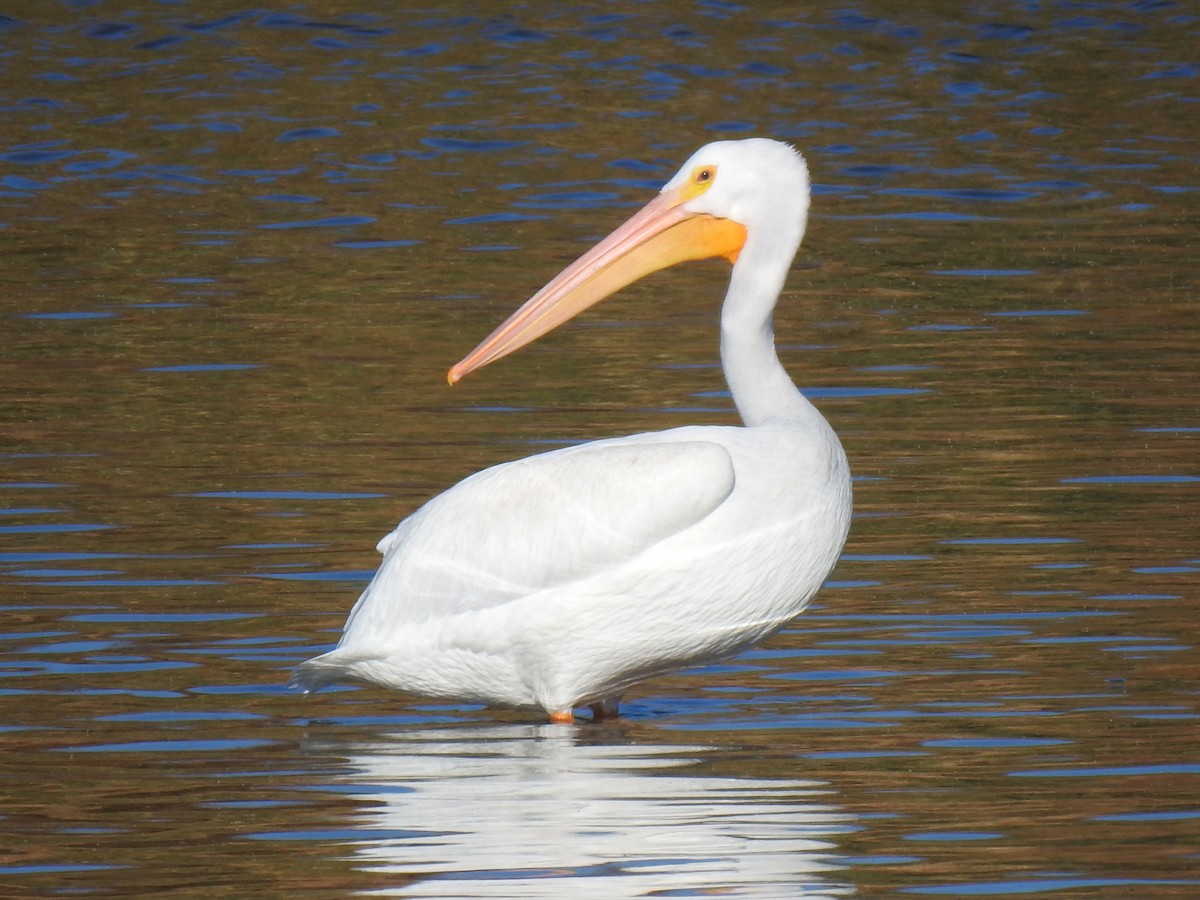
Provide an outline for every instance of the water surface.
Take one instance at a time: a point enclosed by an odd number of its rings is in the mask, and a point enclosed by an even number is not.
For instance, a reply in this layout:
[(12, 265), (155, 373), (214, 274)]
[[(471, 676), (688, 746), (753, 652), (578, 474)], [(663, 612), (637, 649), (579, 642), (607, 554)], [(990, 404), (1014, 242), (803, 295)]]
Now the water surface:
[[(497, 17), (464, 3), (407, 13), (342, 2), (277, 10), (149, 3), (36, 5), (0, 16), (0, 587), (1, 892), (6, 896), (93, 895), (519, 897), (1008, 895), (1190, 897), (1200, 891), (1197, 687), (1200, 460), (1194, 248), (1197, 227), (1197, 18), (1185, 3), (971, 4), (954, 12), (873, 3), (829, 12), (782, 6), (660, 2), (628, 8), (531, 3)], [(788, 139), (807, 155), (816, 187), (809, 233), (776, 318), (783, 361), (841, 434), (856, 476), (856, 519), (844, 556), (817, 604), (780, 635), (741, 658), (640, 685), (620, 726), (549, 728), (525, 714), (427, 702), (372, 689), (337, 689), (305, 699), (284, 690), (291, 665), (328, 646), (376, 562), (373, 544), (418, 503), (479, 467), (568, 442), (692, 422), (736, 421), (717, 366), (715, 316), (726, 268), (704, 263), (648, 279), (553, 337), (451, 391), (443, 373), (508, 311), (648, 197), (700, 143), (754, 134)]]

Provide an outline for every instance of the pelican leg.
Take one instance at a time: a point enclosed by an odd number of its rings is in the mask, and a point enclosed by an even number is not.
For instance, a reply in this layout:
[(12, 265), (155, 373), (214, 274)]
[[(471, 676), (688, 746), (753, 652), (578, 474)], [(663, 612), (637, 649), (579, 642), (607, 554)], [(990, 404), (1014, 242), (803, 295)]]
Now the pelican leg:
[(573, 724), (575, 720), (574, 715), (572, 710), (568, 708), (564, 710), (558, 710), (554, 711), (549, 714), (549, 722), (553, 724)]
[(620, 696), (617, 696), (604, 699), (595, 703), (590, 704), (590, 708), (593, 714), (593, 720), (597, 721), (620, 718), (619, 710)]

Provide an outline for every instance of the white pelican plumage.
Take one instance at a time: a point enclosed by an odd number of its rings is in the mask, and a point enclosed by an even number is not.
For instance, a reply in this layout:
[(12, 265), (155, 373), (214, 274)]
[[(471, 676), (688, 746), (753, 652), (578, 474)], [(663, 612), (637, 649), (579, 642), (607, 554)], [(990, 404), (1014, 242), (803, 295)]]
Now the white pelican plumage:
[(622, 693), (633, 684), (662, 672), (738, 654), (779, 629), (806, 607), (838, 559), (851, 519), (851, 483), (846, 457), (832, 428), (789, 379), (775, 352), (771, 315), (806, 227), (810, 193), (806, 164), (793, 148), (769, 139), (715, 142), (700, 149), (646, 206), (537, 293), (449, 372), (450, 383), (534, 340), (599, 300), (652, 271), (687, 260), (723, 256), (734, 264), (721, 315), (721, 356), (724, 373), (744, 426), (688, 426), (568, 447), (484, 469), (426, 503), (380, 542), (381, 567), (352, 610), (337, 648), (299, 665), (292, 684), (308, 691), (337, 680), (359, 680), (420, 695), (545, 710), (553, 721), (572, 721), (574, 708), (590, 705), (597, 716), (616, 715)]

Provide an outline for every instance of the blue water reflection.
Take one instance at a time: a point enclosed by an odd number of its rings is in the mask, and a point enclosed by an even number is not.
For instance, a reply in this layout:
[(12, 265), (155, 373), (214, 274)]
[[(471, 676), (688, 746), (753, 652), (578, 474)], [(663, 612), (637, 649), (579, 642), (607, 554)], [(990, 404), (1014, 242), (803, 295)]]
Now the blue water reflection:
[[(663, 0), (624, 8), (527, 4), (501, 13), (402, 6), (231, 10), (132, 0), (124, 4), (24, 4), (0, 14), (0, 282), (0, 610), (0, 747), (7, 762), (0, 895), (351, 895), (373, 889), (438, 896), (607, 896), (654, 891), (762, 896), (925, 893), (942, 896), (1192, 896), (1197, 889), (1196, 826), (1197, 445), (1195, 306), (1197, 17), (1184, 3), (998, 4), (954, 11), (870, 2), (846, 9)], [(282, 687), (292, 664), (328, 647), (374, 563), (373, 542), (425, 498), (476, 468), (547, 447), (695, 421), (733, 421), (719, 376), (714, 305), (723, 275), (699, 265), (645, 286), (492, 377), (447, 394), (444, 367), (579, 249), (647, 197), (700, 142), (754, 133), (794, 141), (808, 155), (815, 183), (812, 228), (775, 325), (785, 363), (842, 434), (856, 475), (853, 542), (816, 606), (763, 649), (631, 691), (624, 732), (546, 732), (519, 715), (344, 686), (303, 701)]]

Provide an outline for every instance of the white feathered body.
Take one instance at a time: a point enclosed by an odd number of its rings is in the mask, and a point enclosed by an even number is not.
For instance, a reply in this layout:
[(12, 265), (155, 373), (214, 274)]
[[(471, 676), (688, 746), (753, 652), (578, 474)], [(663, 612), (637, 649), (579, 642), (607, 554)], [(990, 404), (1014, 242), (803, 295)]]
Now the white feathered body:
[(753, 427), (692, 426), (564, 448), (482, 470), (420, 508), (378, 544), (385, 560), (353, 609), (337, 649), (301, 665), (296, 682), (307, 689), (347, 677), (419, 694), (554, 711), (619, 696), (626, 687), (656, 673), (730, 656), (762, 640), (804, 609), (838, 558), (849, 526), (850, 492), (847, 464), (839, 442), (814, 409), (807, 420), (770, 422)]

